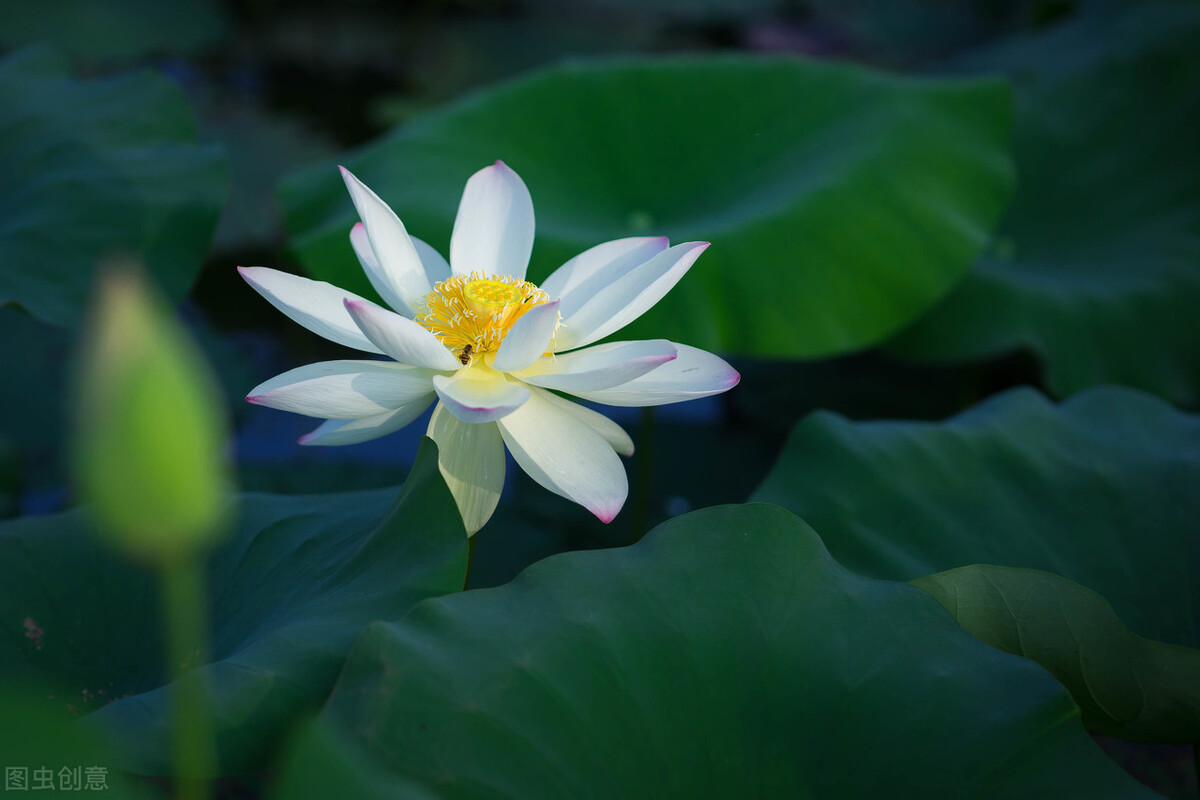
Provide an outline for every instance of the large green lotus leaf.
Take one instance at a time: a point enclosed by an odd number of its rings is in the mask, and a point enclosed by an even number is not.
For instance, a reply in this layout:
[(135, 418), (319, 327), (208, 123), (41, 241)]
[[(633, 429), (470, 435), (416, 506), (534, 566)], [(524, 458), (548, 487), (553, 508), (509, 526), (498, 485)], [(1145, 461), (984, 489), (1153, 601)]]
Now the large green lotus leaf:
[[(896, 352), (930, 361), (982, 358), (1018, 348), (1030, 349), (1044, 361), (1047, 385), (1061, 396), (1098, 383), (1122, 383), (1151, 391), (1182, 404), (1200, 403), (1200, 327), (1193, 323), (1193, 310), (1200, 301), (1200, 154), (1195, 133), (1200, 127), (1200, 6), (1194, 3), (1148, 3), (1123, 14), (1111, 13), (1106, 27), (1087, 14), (1074, 27), (1050, 32), (1040, 41), (1044, 52), (1076, 54), (1036, 59), (1034, 43), (1027, 38), (971, 63), (993, 69), (1011, 66), (1017, 86), (1016, 149), (1019, 188), (994, 245), (965, 280), (942, 304), (894, 342)], [(1070, 49), (1075, 41), (1088, 41), (1088, 47)]]
[(44, 49), (28, 49), (0, 59), (0, 173), (6, 176), (0, 188), (0, 262), (0, 304), (17, 303), (42, 320), (69, 326), (79, 317), (98, 261), (116, 254), (136, 254), (171, 299), (181, 299), (194, 281), (206, 253), (225, 192), (225, 160), (219, 147), (196, 144), (192, 115), (182, 92), (169, 79), (146, 71), (112, 79), (79, 81), (70, 77), (61, 58)]
[(1084, 724), (1089, 730), (1129, 739), (1186, 744), (1200, 741), (1200, 650), (1164, 644), (1136, 636), (1121, 622), (1109, 604), (1099, 595), (1063, 577), (1036, 570), (974, 564), (912, 581), (933, 595), (969, 633), (1000, 649), (1032, 659), (1049, 669), (1070, 691), (1081, 708)]
[[(895, 77), (851, 66), (775, 58), (710, 57), (575, 63), (542, 71), (418, 118), (345, 159), (345, 163), (394, 207), (412, 233), (445, 252), (462, 188), (470, 174), (500, 157), (524, 177), (535, 202), (538, 236), (529, 275), (538, 282), (566, 259), (598, 243), (621, 236), (655, 234), (714, 243), (683, 281), (653, 310), (621, 333), (622, 338), (666, 337), (713, 350), (773, 356), (816, 356), (862, 347), (896, 331), (944, 295), (979, 253), (1010, 194), (1012, 175), (1008, 153), (1009, 97), (1006, 85), (994, 80), (923, 80)], [(286, 219), (302, 264), (312, 275), (358, 292), (372, 293), (347, 243), (355, 213), (332, 163), (297, 173), (282, 184)]]
[(356, 738), (377, 761), (405, 779), (418, 779), (439, 797), (610, 798), (925, 796), (1143, 796), (1149, 794), (1119, 771), (1086, 736), (1068, 694), (1037, 665), (988, 647), (964, 633), (928, 594), (907, 585), (864, 579), (838, 566), (807, 524), (777, 506), (718, 506), (670, 520), (631, 548), (559, 555), (536, 564), (507, 586), (423, 602), (399, 623), (373, 623), (356, 642), (323, 717)]
[(414, 780), (395, 775), (372, 759), (342, 730), (318, 717), (304, 725), (290, 741), (283, 756), (269, 797), (273, 800), (326, 800), (335, 797), (353, 798), (357, 800), (435, 800), (436, 796)]
[(48, 798), (72, 798), (80, 794), (134, 800), (163, 797), (144, 781), (124, 775), (118, 770), (115, 744), (80, 728), (65, 709), (50, 710), (38, 699), (53, 691), (46, 687), (27, 683), (0, 684), (0, 752), (3, 758), (6, 795)]
[[(223, 773), (258, 767), (297, 717), (318, 707), (325, 697), (355, 636), (370, 620), (399, 618), (418, 600), (463, 588), (467, 539), (451, 497), (436, 468), (436, 446), (426, 440), (398, 500), (393, 490), (310, 496), (243, 495), (237, 506), (237, 532), (210, 558), (209, 571), (213, 662), (198, 666), (206, 683)], [(168, 771), (167, 701), (155, 577), (107, 552), (94, 542), (81, 510), (62, 514), (14, 521), (0, 526), (0, 615), (11, 634), (0, 640), (0, 674), (52, 682), (57, 688), (54, 704), (87, 714), (86, 723), (119, 741), (123, 767), (157, 775)]]
[(1101, 387), (1080, 394), (1056, 407), (1033, 390), (1011, 390), (943, 423), (907, 422), (853, 423), (831, 413), (813, 414), (795, 428), (774, 468), (752, 499), (780, 503), (820, 528), (833, 556), (852, 570), (875, 577), (905, 581), (977, 563), (1038, 569), (1061, 575), (1101, 594), (1130, 628), (1141, 636), (1185, 647), (1200, 646), (1200, 540), (1194, 534), (1200, 508), (1200, 419), (1180, 412), (1158, 399), (1129, 388)]

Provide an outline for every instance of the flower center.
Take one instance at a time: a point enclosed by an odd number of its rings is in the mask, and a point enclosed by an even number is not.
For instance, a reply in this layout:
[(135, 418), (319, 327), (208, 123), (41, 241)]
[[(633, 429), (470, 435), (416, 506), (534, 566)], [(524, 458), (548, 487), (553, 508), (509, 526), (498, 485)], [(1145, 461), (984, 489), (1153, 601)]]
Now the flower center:
[(532, 283), (506, 275), (485, 276), (477, 271), (467, 275), (457, 275), (436, 284), (426, 299), (426, 311), (416, 316), (415, 321), (433, 333), (467, 366), (474, 357), (497, 350), (512, 325), (533, 307), (549, 301), (549, 296)]
[(495, 313), (511, 303), (521, 302), (522, 298), (520, 289), (514, 285), (497, 280), (473, 280), (466, 284), (463, 290), (463, 295), (470, 306), (480, 314), (491, 314)]

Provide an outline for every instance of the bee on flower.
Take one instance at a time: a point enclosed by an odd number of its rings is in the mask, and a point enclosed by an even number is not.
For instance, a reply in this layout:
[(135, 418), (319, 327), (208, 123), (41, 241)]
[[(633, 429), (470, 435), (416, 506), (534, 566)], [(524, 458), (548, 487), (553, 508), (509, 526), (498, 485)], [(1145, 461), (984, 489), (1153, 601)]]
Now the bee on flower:
[(332, 285), (262, 267), (238, 268), (247, 282), (290, 319), (337, 343), (394, 360), (340, 360), (316, 363), (288, 371), (254, 388), (246, 399), (250, 402), (327, 420), (300, 440), (305, 445), (348, 445), (379, 437), (409, 425), (436, 401), (427, 433), (439, 446), (439, 468), (454, 497), (468, 533), (474, 535), (493, 514), (504, 483), (506, 445), (518, 465), (545, 488), (582, 505), (606, 523), (618, 514), (629, 490), (620, 455), (631, 456), (634, 444), (626, 432), (605, 416), (555, 393), (560, 392), (597, 403), (618, 406), (651, 406), (694, 399), (727, 391), (740, 377), (725, 361), (705, 351), (661, 339), (594, 343), (617, 332), (657, 303), (689, 269), (709, 243), (690, 242), (673, 246), (663, 237), (627, 237), (594, 246), (563, 264), (539, 287), (524, 279), (534, 239), (534, 215), (530, 194), (518, 174), (499, 161), (469, 178), (454, 222), (448, 262), (433, 247), (410, 235), (392, 209), (344, 167), (342, 175), (361, 220), (350, 232), (351, 244), (372, 285), (391, 310)]

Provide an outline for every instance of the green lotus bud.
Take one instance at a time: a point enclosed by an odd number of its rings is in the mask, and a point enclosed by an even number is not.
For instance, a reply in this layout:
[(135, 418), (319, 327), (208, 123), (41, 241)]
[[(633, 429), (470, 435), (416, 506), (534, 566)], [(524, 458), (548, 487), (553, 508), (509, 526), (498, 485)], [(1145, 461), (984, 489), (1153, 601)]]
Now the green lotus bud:
[(135, 558), (162, 563), (191, 555), (223, 533), (230, 481), (224, 450), (227, 430), (215, 382), (204, 359), (173, 315), (149, 289), (137, 270), (124, 266), (107, 271), (101, 279), (82, 349), (79, 376), (74, 464), (78, 485), (92, 509), (99, 530)]

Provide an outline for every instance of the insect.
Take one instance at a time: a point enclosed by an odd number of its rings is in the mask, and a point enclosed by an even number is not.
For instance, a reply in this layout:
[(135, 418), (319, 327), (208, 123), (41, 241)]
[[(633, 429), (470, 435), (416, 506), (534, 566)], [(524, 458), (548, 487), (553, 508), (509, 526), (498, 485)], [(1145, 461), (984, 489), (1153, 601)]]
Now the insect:
[(468, 365), (471, 360), (473, 352), (473, 346), (468, 343), (463, 349), (459, 357), (460, 362), (464, 365)]

